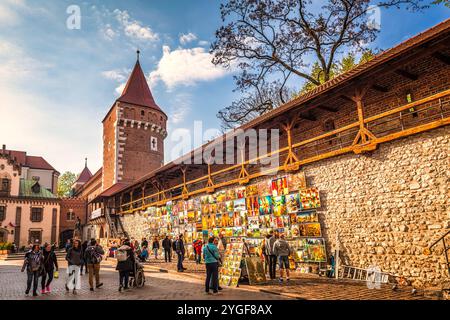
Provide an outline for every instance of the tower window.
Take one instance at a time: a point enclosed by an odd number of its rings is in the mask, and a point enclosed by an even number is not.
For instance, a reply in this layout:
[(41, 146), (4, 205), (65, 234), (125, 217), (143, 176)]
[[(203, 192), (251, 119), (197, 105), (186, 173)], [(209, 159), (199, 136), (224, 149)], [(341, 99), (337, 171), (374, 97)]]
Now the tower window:
[(151, 137), (150, 144), (150, 149), (153, 151), (158, 151), (157, 140), (157, 138), (155, 137)]
[(141, 112), (141, 116), (145, 116), (145, 111), (143, 109)]

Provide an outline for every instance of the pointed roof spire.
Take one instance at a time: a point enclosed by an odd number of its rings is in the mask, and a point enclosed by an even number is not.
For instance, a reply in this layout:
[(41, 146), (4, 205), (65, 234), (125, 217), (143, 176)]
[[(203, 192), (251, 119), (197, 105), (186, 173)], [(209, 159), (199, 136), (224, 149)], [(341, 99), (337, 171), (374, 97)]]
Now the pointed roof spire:
[(85, 168), (87, 168), (87, 162), (88, 158), (86, 156), (85, 161)]
[(121, 96), (116, 100), (118, 101), (137, 105), (151, 108), (163, 112), (159, 107), (154, 100), (146, 79), (139, 62), (140, 55), (140, 51), (137, 49), (137, 61), (124, 89)]
[(85, 166), (81, 173), (79, 175), (75, 183), (79, 183), (81, 184), (85, 183), (93, 176), (91, 172), (87, 166), (87, 158), (85, 158)]

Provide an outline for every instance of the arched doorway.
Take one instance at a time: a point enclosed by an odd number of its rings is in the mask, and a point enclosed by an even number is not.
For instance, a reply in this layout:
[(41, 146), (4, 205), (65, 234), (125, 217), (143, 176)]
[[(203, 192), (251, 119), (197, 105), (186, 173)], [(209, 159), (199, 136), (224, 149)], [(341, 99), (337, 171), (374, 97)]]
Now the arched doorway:
[(74, 230), (73, 229), (69, 229), (61, 232), (60, 239), (60, 248), (64, 247), (67, 241), (68, 240), (72, 239)]
[(0, 229), (0, 243), (7, 242), (8, 242), (8, 231), (5, 229)]

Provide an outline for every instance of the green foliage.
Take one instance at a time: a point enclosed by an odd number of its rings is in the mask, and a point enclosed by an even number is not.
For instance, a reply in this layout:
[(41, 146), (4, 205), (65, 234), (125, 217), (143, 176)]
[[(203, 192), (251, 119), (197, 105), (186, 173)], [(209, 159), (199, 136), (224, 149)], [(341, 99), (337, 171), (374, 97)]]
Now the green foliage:
[(76, 174), (68, 171), (66, 172), (60, 176), (58, 182), (58, 188), (57, 192), (59, 197), (66, 197), (70, 196), (71, 188), (72, 186), (75, 182), (77, 178)]
[(436, 0), (431, 3), (433, 4), (437, 4), (435, 5), (443, 4), (447, 7), (450, 8), (450, 0)]

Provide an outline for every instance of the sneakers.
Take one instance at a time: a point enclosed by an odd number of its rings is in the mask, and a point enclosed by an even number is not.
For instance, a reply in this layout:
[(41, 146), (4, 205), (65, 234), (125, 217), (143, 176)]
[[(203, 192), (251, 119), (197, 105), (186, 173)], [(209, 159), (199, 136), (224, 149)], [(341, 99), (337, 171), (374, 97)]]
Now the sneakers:
[(283, 279), (281, 277), (279, 280), (279, 283), (283, 283)]
[(29, 295), (30, 290), (26, 290), (25, 293), (25, 295)]
[(94, 288), (90, 288), (90, 291), (94, 291)]
[(76, 288), (75, 290), (74, 288), (72, 293), (75, 295), (77, 295), (77, 293)]
[(38, 296), (37, 292), (33, 292), (33, 297), (34, 297)]
[(96, 288), (99, 288), (103, 286), (103, 283), (100, 283), (96, 285)]
[(124, 286), (120, 285), (118, 291), (121, 292), (122, 292), (123, 287)]
[(65, 286), (66, 292), (69, 292), (69, 287), (68, 289), (67, 283)]
[(51, 291), (50, 286), (46, 286), (46, 288), (45, 288), (47, 293), (51, 293)]
[(41, 294), (46, 294), (47, 293), (46, 288), (44, 288), (41, 290)]

